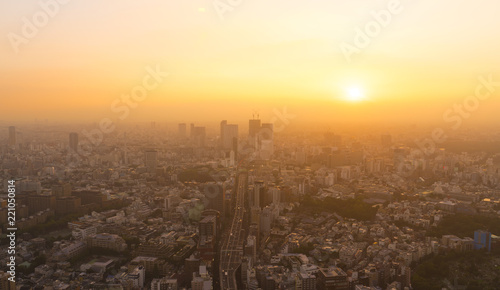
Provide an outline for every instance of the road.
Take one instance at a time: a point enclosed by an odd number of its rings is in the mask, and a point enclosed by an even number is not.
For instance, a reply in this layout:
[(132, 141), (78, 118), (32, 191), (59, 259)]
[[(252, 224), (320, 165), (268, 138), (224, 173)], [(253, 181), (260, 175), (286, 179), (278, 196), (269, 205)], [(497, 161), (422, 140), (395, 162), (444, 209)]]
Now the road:
[(236, 271), (241, 264), (241, 260), (243, 253), (243, 243), (245, 238), (242, 232), (243, 217), (245, 212), (244, 205), (245, 198), (247, 187), (247, 173), (240, 173), (238, 180), (238, 184), (235, 193), (236, 202), (235, 205), (235, 210), (230, 229), (225, 235), (220, 254), (220, 271), (221, 289), (237, 290)]

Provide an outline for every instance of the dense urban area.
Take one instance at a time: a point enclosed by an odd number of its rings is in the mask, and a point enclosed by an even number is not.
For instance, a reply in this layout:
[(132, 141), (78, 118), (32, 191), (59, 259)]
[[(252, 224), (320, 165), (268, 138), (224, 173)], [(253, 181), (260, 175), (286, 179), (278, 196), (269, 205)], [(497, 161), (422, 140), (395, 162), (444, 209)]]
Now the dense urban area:
[(9, 262), (8, 188), (11, 180), (16, 190), (16, 286), (8, 280), (9, 273), (0, 271), (0, 289), (282, 289), (332, 289), (355, 290), (382, 289), (497, 289), (500, 282), (500, 144), (500, 134), (473, 130), (457, 132), (444, 144), (435, 144), (428, 132), (414, 126), (384, 132), (368, 129), (351, 133), (347, 130), (289, 130), (285, 124), (265, 123), (255, 116), (245, 125), (223, 122), (213, 128), (188, 123), (169, 125), (154, 123), (127, 125), (108, 133), (94, 126), (78, 127), (46, 122), (3, 127), (0, 152), (0, 217), (1, 233), (0, 260), (3, 266)]

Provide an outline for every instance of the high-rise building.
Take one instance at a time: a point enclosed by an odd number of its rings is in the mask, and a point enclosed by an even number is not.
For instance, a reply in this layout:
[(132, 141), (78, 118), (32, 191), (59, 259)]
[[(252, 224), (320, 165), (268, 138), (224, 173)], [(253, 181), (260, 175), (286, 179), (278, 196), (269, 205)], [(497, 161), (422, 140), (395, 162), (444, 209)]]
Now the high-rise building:
[(158, 152), (155, 150), (146, 150), (144, 154), (144, 163), (146, 167), (147, 167), (149, 172), (154, 172), (157, 166), (157, 158)]
[(186, 123), (179, 123), (178, 126), (178, 136), (181, 138), (185, 138), (187, 135), (187, 127)]
[(227, 120), (223, 120), (220, 125), (220, 132), (221, 136), (220, 143), (221, 147), (226, 150), (231, 150), (236, 151), (237, 147), (235, 149), (235, 139), (237, 143), (238, 137), (238, 125), (232, 124), (227, 124)]
[(254, 189), (250, 196), (251, 200), (250, 201), (250, 206), (252, 207), (254, 206), (262, 208), (262, 203), (263, 203), (262, 199), (264, 196), (265, 186), (264, 181), (255, 181), (253, 190)]
[(250, 120), (249, 121), (249, 135), (250, 137), (254, 137), (258, 134), (261, 129), (261, 120), (259, 119), (252, 119)]
[(274, 125), (271, 123), (262, 123), (261, 127), (260, 136), (261, 140), (273, 140), (274, 138)]
[(191, 136), (192, 141), (196, 147), (203, 147), (205, 146), (206, 132), (206, 128), (204, 127), (195, 127), (192, 123), (191, 131), (192, 129)]
[(225, 128), (227, 125), (227, 120), (222, 120), (220, 124), (220, 146), (223, 147), (224, 147), (224, 142)]
[(16, 128), (14, 126), (10, 126), (9, 129), (9, 134), (8, 145), (11, 146), (15, 146), (16, 144)]
[(78, 152), (78, 134), (75, 132), (71, 132), (69, 135), (69, 147), (71, 152)]

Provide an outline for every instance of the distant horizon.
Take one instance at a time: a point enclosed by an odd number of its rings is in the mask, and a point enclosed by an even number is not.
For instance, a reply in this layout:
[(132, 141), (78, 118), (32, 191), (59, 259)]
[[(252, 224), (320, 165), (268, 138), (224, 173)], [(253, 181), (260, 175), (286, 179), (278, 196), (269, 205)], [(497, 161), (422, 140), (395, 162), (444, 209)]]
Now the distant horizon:
[[(439, 1), (376, 0), (360, 7), (360, 2), (331, 1), (311, 5), (300, 1), (248, 2), (223, 13), (208, 3), (167, 3), (163, 1), (151, 1), (146, 4), (133, 1), (113, 1), (104, 6), (98, 1), (59, 1), (57, 6), (46, 7), (35, 0), (0, 3), (0, 34), (5, 36), (0, 44), (0, 53), (5, 56), (1, 67), (0, 92), (2, 99), (2, 119), (14, 121), (41, 119), (69, 121), (98, 121), (102, 118), (125, 118), (134, 121), (155, 121), (182, 120), (208, 121), (218, 116), (236, 120), (258, 110), (263, 117), (272, 115), (272, 110), (286, 107), (300, 119), (313, 121), (422, 122), (443, 120), (443, 114), (456, 104), (474, 107), (474, 115), (466, 121), (500, 121), (500, 116), (494, 108), (500, 106), (500, 59), (496, 56), (500, 48), (500, 38), (491, 37), (492, 27), (500, 27), (500, 20), (495, 14), (500, 8), (498, 1), (482, 1), (480, 5), (471, 2)], [(485, 86), (480, 94), (492, 93), (477, 104), (467, 101), (468, 97), (475, 94), (479, 85)], [(47, 22), (40, 24), (36, 17), (46, 15)], [(81, 11), (93, 11), (92, 19)], [(131, 101), (131, 94), (136, 94), (136, 101)]]

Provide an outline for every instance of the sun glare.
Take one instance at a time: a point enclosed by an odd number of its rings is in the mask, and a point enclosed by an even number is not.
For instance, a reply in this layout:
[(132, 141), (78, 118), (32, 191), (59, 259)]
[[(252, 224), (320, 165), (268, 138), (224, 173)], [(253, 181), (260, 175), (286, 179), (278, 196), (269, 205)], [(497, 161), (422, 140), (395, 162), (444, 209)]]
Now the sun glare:
[(357, 87), (349, 87), (346, 91), (346, 97), (345, 95), (346, 100), (353, 102), (357, 102), (361, 101), (365, 99), (365, 95), (363, 90), (361, 88)]

